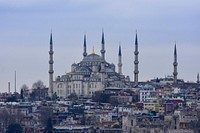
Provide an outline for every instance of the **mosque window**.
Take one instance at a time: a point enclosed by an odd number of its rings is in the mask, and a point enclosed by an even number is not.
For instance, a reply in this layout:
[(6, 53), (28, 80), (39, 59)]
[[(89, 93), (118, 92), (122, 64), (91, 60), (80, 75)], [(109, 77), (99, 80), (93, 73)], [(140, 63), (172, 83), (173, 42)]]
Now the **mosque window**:
[(91, 86), (92, 84), (92, 88), (94, 88), (94, 84), (92, 82)]
[(131, 120), (131, 126), (133, 126), (133, 120)]

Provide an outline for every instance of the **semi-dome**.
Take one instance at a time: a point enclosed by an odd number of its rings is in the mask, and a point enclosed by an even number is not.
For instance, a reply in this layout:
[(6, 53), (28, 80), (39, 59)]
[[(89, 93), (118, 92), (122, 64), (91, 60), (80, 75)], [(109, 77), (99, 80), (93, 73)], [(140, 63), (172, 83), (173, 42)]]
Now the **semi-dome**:
[(82, 62), (102, 62), (103, 61), (102, 57), (96, 54), (93, 53), (83, 58)]

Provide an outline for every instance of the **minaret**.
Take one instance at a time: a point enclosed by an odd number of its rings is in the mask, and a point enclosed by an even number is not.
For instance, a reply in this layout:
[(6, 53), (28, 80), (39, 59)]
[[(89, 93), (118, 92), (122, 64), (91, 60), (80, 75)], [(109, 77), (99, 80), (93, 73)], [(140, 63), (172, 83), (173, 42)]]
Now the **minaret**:
[(119, 45), (119, 49), (118, 58), (118, 72), (121, 76), (122, 72), (122, 58), (121, 49), (121, 45)]
[(16, 70), (15, 73), (15, 91), (14, 91), (16, 95), (16, 82), (17, 84), (16, 79)]
[(86, 55), (87, 57), (86, 46), (86, 33), (84, 36), (84, 42), (83, 55), (83, 59)]
[(174, 77), (174, 84), (177, 84), (177, 74), (178, 76), (177, 67), (178, 65), (177, 60), (177, 56), (176, 45), (175, 43), (174, 52), (174, 63), (173, 61), (174, 71), (173, 73)]
[(134, 51), (135, 58), (134, 65), (135, 63), (134, 75), (134, 79), (135, 85), (138, 85), (138, 73), (139, 75), (138, 64), (139, 64), (138, 57), (139, 52), (138, 51), (138, 44), (137, 33), (136, 31), (135, 44), (135, 53)]
[(54, 64), (53, 57), (53, 52), (54, 54), (53, 49), (53, 43), (52, 38), (52, 34), (51, 32), (50, 39), (50, 44), (49, 59), (49, 87), (48, 94), (52, 99), (53, 93), (53, 72), (54, 74), (53, 67), (53, 62)]
[(104, 36), (104, 32), (102, 30), (102, 38), (101, 45), (102, 43), (101, 55), (104, 61), (105, 59), (105, 43)]
[(199, 78), (199, 72), (197, 75), (197, 83), (199, 84), (200, 83)]

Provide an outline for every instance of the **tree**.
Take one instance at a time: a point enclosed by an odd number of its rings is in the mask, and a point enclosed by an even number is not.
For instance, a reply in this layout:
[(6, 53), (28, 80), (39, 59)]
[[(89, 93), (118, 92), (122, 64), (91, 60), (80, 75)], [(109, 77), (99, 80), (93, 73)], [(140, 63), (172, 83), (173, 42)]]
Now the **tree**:
[(26, 84), (23, 84), (21, 87), (21, 89), (26, 90), (30, 89), (29, 88)]
[(108, 94), (102, 91), (99, 91), (95, 92), (96, 93), (92, 96), (92, 100), (96, 102), (103, 103), (109, 103), (110, 99), (110, 96), (114, 94)]
[(0, 118), (2, 130), (3, 128), (5, 132), (6, 127), (7, 128), (9, 124), (9, 118), (10, 116), (8, 112), (5, 108), (1, 108), (0, 111)]
[(74, 92), (70, 94), (69, 99), (73, 102), (75, 102), (78, 98), (77, 94)]
[(33, 83), (32, 88), (33, 89), (41, 89), (45, 88), (45, 86), (43, 82), (44, 81), (38, 80), (37, 82)]
[(48, 119), (52, 117), (53, 113), (53, 109), (52, 108), (47, 106), (44, 106), (40, 108), (40, 121), (43, 126), (45, 126), (48, 121)]
[(45, 129), (44, 133), (53, 133), (53, 126), (51, 117), (49, 117), (47, 123), (47, 125)]
[(20, 96), (21, 99), (24, 99), (24, 91), (25, 90), (21, 89)]
[(8, 97), (6, 100), (6, 102), (17, 102), (16, 96), (10, 96), (12, 97)]
[(6, 133), (22, 133), (23, 131), (23, 129), (20, 124), (16, 123), (13, 123), (9, 125), (7, 130)]
[(28, 98), (29, 96), (29, 87), (25, 84), (24, 83), (21, 87), (21, 91), (20, 96), (21, 99)]
[(34, 100), (41, 100), (46, 99), (48, 92), (48, 88), (45, 87), (44, 83), (40, 80), (36, 81), (38, 82), (33, 83), (32, 87), (32, 91), (30, 95), (33, 101)]

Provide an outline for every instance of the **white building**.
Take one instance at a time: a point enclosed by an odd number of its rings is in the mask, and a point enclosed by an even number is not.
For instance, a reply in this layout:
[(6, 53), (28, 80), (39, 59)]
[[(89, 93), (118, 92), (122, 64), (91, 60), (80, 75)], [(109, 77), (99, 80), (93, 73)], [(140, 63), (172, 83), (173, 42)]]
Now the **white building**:
[(144, 85), (146, 86), (142, 86), (140, 89), (140, 102), (145, 102), (152, 101), (157, 99), (156, 94), (156, 92), (154, 87), (149, 85)]

